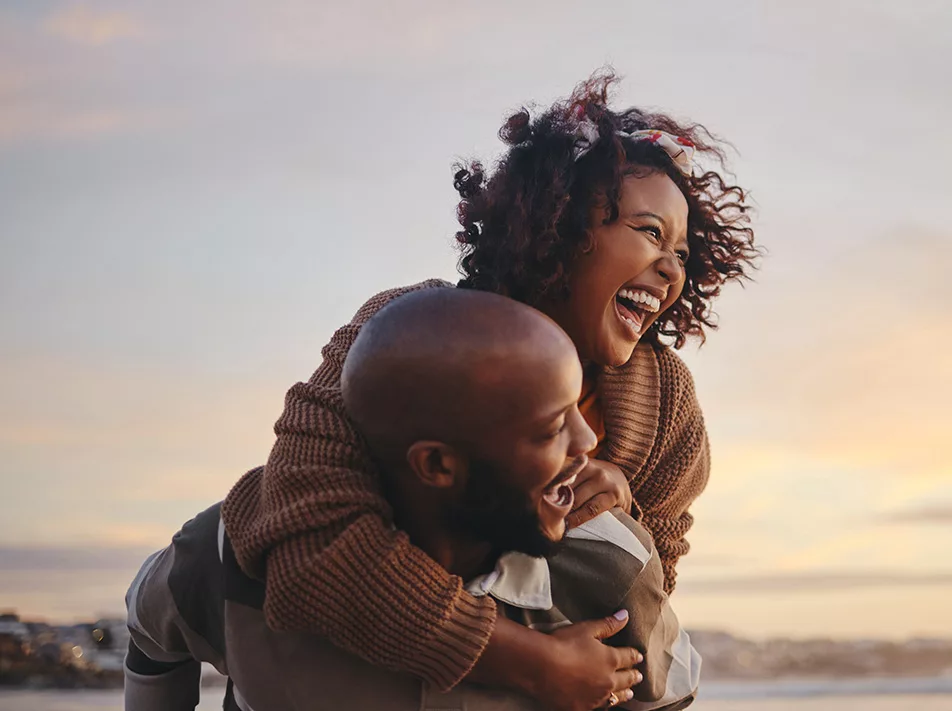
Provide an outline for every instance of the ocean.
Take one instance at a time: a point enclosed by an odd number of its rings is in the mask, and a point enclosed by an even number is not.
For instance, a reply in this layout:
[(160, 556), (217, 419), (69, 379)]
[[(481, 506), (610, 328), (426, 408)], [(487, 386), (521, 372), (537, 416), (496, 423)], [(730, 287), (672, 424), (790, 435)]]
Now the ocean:
[[(733, 683), (709, 682), (703, 686), (701, 695), (691, 711), (952, 711), (952, 678), (841, 681), (803, 681), (752, 683)], [(98, 691), (46, 691), (0, 690), (0, 711), (122, 711), (122, 690)], [(220, 709), (224, 690), (220, 688), (205, 688), (197, 711), (213, 711)]]

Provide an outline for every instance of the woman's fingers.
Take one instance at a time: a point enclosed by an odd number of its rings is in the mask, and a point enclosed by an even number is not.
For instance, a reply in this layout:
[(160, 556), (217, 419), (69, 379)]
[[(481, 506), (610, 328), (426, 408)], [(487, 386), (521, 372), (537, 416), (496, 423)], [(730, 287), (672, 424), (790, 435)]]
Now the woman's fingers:
[(644, 661), (643, 654), (636, 649), (631, 647), (625, 647), (621, 648), (614, 648), (616, 655), (616, 670), (620, 671), (629, 670)]
[(628, 670), (624, 671), (615, 672), (612, 679), (613, 687), (613, 691), (617, 694), (622, 691), (630, 689), (640, 683), (643, 679), (641, 672), (637, 670)]
[(585, 502), (578, 508), (566, 517), (566, 523), (567, 527), (572, 528), (592, 519), (617, 505), (617, 496), (610, 493), (601, 493)]
[(576, 510), (601, 493), (609, 493), (609, 488), (607, 483), (601, 481), (597, 478), (593, 478), (579, 485), (577, 484), (573, 489), (575, 498), (572, 510)]

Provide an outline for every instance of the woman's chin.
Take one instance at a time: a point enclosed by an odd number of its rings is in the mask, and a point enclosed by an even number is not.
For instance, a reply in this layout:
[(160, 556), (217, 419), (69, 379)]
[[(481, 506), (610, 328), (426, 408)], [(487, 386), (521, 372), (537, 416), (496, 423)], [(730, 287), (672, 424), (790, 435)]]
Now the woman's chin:
[(595, 359), (598, 364), (604, 367), (619, 367), (625, 365), (631, 358), (637, 343), (627, 340), (623, 342), (617, 339), (612, 339), (612, 341), (602, 348)]

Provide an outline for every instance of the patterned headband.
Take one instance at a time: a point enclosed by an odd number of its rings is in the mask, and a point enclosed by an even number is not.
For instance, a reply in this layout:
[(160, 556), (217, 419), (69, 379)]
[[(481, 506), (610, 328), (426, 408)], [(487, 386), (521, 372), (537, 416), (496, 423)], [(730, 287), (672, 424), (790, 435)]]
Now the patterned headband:
[[(693, 175), (695, 146), (689, 139), (678, 136), (656, 129), (648, 129), (630, 132), (616, 131), (618, 136), (636, 141), (646, 141), (654, 144), (664, 150), (681, 173), (689, 177)], [(579, 122), (573, 158), (576, 162), (593, 148), (599, 137), (598, 129), (591, 120), (585, 119)]]

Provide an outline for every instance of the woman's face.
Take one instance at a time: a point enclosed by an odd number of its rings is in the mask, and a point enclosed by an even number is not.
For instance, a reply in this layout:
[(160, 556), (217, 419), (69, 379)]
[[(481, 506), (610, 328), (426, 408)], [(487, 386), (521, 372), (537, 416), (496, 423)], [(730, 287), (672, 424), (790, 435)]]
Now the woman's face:
[(627, 362), (641, 337), (660, 315), (679, 298), (685, 279), (684, 265), (688, 255), (687, 231), (688, 207), (686, 199), (675, 183), (663, 172), (653, 171), (644, 175), (625, 177), (620, 197), (618, 219), (610, 224), (603, 224), (609, 212), (604, 204), (593, 210), (590, 220), (591, 249), (580, 257), (569, 278), (570, 295), (569, 300), (541, 307), (573, 338), (581, 359), (607, 366), (618, 366)]

